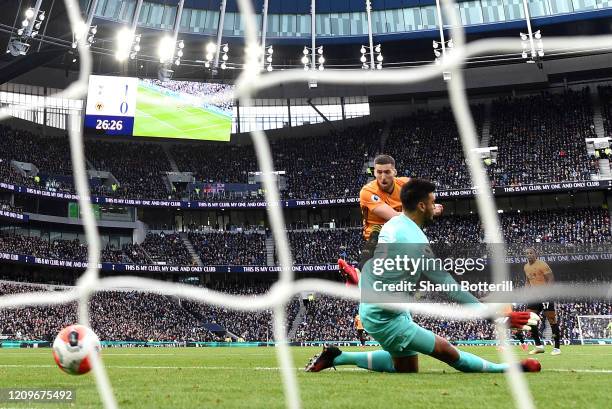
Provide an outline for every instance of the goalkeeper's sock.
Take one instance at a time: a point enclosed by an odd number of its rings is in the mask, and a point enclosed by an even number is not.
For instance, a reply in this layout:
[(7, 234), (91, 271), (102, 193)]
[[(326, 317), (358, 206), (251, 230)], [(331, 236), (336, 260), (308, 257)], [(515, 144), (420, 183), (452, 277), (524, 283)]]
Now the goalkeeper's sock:
[(500, 364), (494, 363), (481, 358), (475, 355), (464, 351), (458, 350), (459, 354), (459, 359), (450, 365), (460, 371), (464, 372), (487, 373), (502, 373), (506, 371), (509, 365), (504, 363)]
[(551, 324), (551, 328), (553, 336), (554, 341), (555, 349), (559, 349), (560, 347), (560, 331), (559, 324), (557, 323), (555, 324)]
[(531, 328), (532, 337), (534, 340), (536, 346), (538, 346), (542, 345), (542, 343), (539, 334), (539, 330), (538, 325), (532, 325)]
[(387, 351), (381, 350), (365, 352), (343, 352), (333, 360), (334, 366), (343, 365), (355, 365), (361, 368), (379, 372), (396, 372), (392, 357)]
[(516, 339), (522, 344), (526, 343), (525, 342), (523, 331), (518, 330), (515, 334)]

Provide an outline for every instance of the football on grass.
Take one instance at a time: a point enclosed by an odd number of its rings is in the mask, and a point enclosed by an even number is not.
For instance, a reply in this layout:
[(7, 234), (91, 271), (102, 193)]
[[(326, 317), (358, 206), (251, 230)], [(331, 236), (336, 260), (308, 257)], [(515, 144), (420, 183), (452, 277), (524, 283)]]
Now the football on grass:
[(61, 330), (55, 339), (53, 345), (53, 354), (56, 364), (65, 372), (74, 375), (80, 375), (89, 372), (91, 368), (90, 353), (99, 354), (101, 349), (100, 341), (98, 337), (91, 329), (81, 325), (71, 325)]

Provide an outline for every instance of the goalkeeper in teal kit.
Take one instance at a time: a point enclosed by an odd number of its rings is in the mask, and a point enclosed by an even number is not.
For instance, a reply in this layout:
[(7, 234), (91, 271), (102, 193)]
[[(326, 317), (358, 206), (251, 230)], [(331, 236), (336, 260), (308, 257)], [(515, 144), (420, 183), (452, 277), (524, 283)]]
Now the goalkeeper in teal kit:
[[(445, 339), (420, 326), (413, 321), (409, 312), (386, 309), (375, 304), (377, 298), (371, 294), (382, 291), (378, 299), (380, 303), (394, 302), (384, 298), (388, 294), (397, 302), (395, 296), (404, 291), (397, 291), (415, 285), (423, 274), (432, 283), (443, 284), (452, 289), (446, 293), (452, 300), (465, 304), (481, 305), (471, 293), (457, 289), (455, 280), (445, 270), (422, 268), (413, 263), (399, 267), (392, 262), (408, 258), (418, 262), (430, 258), (429, 242), (421, 228), (433, 219), (435, 204), (435, 185), (429, 181), (412, 178), (401, 190), (403, 213), (391, 219), (382, 227), (374, 256), (365, 265), (361, 275), (360, 285), (362, 292), (359, 312), (364, 328), (370, 336), (380, 343), (382, 350), (367, 352), (343, 352), (335, 346), (325, 346), (322, 353), (314, 357), (306, 367), (306, 371), (315, 372), (340, 365), (352, 365), (378, 372), (418, 372), (418, 353), (426, 354), (442, 361), (462, 372), (483, 372), (498, 373), (506, 371), (509, 365), (490, 362), (470, 353), (458, 350)], [(508, 314), (512, 327), (522, 329), (537, 322), (538, 316), (527, 312), (513, 312)], [(524, 371), (535, 372), (540, 370), (540, 363), (534, 359), (527, 359), (520, 362)]]

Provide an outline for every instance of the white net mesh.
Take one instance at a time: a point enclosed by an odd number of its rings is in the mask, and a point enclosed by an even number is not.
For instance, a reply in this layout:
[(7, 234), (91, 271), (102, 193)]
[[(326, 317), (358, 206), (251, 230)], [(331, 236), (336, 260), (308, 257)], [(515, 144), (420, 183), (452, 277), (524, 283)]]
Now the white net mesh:
[[(0, 308), (15, 308), (29, 306), (63, 304), (78, 299), (80, 324), (89, 325), (88, 300), (93, 292), (105, 289), (128, 288), (161, 294), (174, 295), (187, 299), (244, 311), (273, 310), (277, 358), (280, 364), (287, 408), (296, 409), (302, 406), (293, 362), (284, 329), (285, 306), (296, 293), (311, 291), (357, 300), (360, 295), (356, 288), (347, 289), (344, 285), (323, 280), (313, 279), (294, 281), (292, 269), (292, 258), (287, 239), (282, 211), (279, 206), (268, 206), (267, 210), (281, 266), (280, 278), (266, 294), (256, 297), (234, 296), (201, 288), (149, 279), (124, 276), (100, 279), (97, 266), (100, 260), (100, 241), (91, 205), (85, 167), (81, 117), (73, 114), (70, 118), (69, 134), (74, 177), (88, 245), (88, 268), (78, 281), (74, 289), (60, 293), (55, 292), (25, 293), (0, 297)], [(236, 96), (242, 107), (249, 106), (253, 93), (278, 84), (314, 80), (320, 83), (355, 84), (386, 84), (413, 83), (443, 76), (443, 72), (450, 72), (451, 79), (448, 83), (449, 94), (473, 184), (477, 190), (476, 199), (487, 243), (503, 243), (497, 212), (482, 163), (474, 150), (477, 146), (475, 126), (470, 113), (463, 79), (462, 66), (467, 58), (493, 52), (517, 52), (518, 39), (488, 39), (467, 44), (452, 0), (443, 0), (446, 14), (450, 19), (451, 33), (455, 46), (453, 53), (446, 56), (441, 65), (435, 65), (374, 72), (358, 70), (322, 71), (286, 70), (260, 76), (259, 45), (257, 40), (256, 19), (250, 0), (238, 0), (245, 27), (246, 58), (243, 70), (237, 82)], [(598, 285), (578, 287), (556, 284), (534, 293), (529, 288), (514, 292), (512, 301), (531, 302), (543, 299), (593, 297), (603, 300), (612, 298), (612, 288)], [(477, 311), (466, 307), (429, 304), (396, 304), (392, 308), (441, 317), (465, 320), (495, 316), (501, 304), (489, 304), (487, 309)], [(280, 193), (272, 179), (273, 164), (267, 139), (262, 131), (254, 131), (252, 135), (268, 203), (278, 203)], [(502, 360), (511, 364), (506, 376), (517, 408), (534, 408), (533, 401), (524, 377), (518, 368), (512, 349), (504, 348), (500, 351)], [(607, 48), (612, 41), (612, 36), (596, 36), (546, 39), (547, 49), (568, 51)], [(78, 99), (85, 95), (92, 64), (91, 52), (83, 43), (79, 43), (80, 73), (78, 80), (54, 97)], [(93, 371), (104, 408), (111, 409), (118, 408), (111, 384), (101, 360), (96, 356), (92, 356)], [(493, 246), (492, 256), (493, 278), (495, 282), (502, 282), (510, 275), (504, 260), (504, 246)], [(65, 0), (71, 26), (76, 27), (83, 23), (77, 0)], [(29, 110), (36, 109), (39, 105), (6, 107), (0, 111), (0, 121), (8, 118), (11, 109)], [(501, 343), (506, 343), (506, 327), (498, 327)]]

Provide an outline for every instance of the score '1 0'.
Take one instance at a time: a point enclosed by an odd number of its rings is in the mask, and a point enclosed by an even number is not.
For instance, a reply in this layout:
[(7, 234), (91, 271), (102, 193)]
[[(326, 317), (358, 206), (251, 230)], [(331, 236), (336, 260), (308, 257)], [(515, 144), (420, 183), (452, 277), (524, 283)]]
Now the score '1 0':
[(96, 120), (96, 129), (101, 130), (114, 130), (121, 131), (123, 128), (123, 121), (119, 120), (103, 120), (100, 119)]

